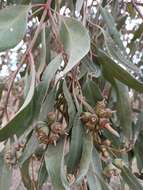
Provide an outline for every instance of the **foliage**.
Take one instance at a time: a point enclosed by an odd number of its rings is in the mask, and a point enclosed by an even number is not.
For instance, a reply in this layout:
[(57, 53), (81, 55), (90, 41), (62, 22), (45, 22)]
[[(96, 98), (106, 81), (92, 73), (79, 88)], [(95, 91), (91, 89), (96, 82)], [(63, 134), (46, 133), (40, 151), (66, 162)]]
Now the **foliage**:
[[(89, 1), (77, 0), (62, 1), (24, 0), (8, 0), (1, 3), (0, 18), (0, 50), (2, 62), (1, 69), (5, 64), (4, 59), (8, 59), (7, 66), (9, 69), (9, 76), (1, 77), (0, 94), (1, 99), (0, 114), (1, 123), (0, 134), (1, 147), (3, 143), (3, 148), (0, 155), (0, 189), (5, 190), (9, 190), (15, 168), (20, 172), (21, 180), (15, 189), (41, 190), (47, 182), (55, 190), (86, 189), (93, 190), (95, 189), (102, 190), (121, 189), (126, 189), (141, 190), (143, 187), (140, 181), (142, 177), (143, 162), (142, 157), (143, 148), (142, 144), (143, 124), (142, 118), (143, 102), (143, 98), (141, 94), (143, 90), (142, 54), (141, 50), (142, 46), (142, 32), (143, 24), (142, 20), (129, 32), (127, 28), (128, 19), (132, 20), (143, 19), (143, 16), (139, 8), (143, 4), (133, 1), (129, 2), (117, 1), (113, 0), (93, 1), (89, 4)], [(20, 47), (16, 51), (18, 55), (15, 72), (11, 70), (10, 57), (16, 45)], [(132, 33), (132, 40), (128, 35)], [(137, 62), (137, 53), (140, 58)], [(129, 39), (124, 39), (127, 35)], [(19, 46), (22, 42), (23, 46)]]

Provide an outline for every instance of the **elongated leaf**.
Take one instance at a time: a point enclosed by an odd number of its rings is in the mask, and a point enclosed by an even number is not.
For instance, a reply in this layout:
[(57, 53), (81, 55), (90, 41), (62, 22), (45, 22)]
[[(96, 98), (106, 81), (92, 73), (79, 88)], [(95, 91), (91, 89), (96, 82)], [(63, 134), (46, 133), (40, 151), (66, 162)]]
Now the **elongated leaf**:
[(41, 37), (42, 45), (40, 57), (40, 64), (37, 72), (38, 74), (38, 78), (40, 78), (42, 73), (44, 70), (46, 63), (46, 32), (45, 25), (44, 23), (42, 32)]
[(9, 168), (8, 167), (4, 162), (3, 155), (1, 152), (0, 157), (0, 171), (1, 169), (0, 174), (0, 189), (3, 190), (9, 190), (11, 185), (12, 174), (12, 170)]
[(56, 90), (57, 89), (53, 88), (46, 97), (45, 101), (44, 102), (41, 106), (41, 110), (39, 116), (39, 120), (42, 121), (47, 121), (47, 116), (48, 112), (54, 111), (54, 107), (56, 95)]
[(111, 38), (108, 34), (104, 32), (105, 36), (105, 42), (109, 55), (110, 56), (114, 59), (115, 59), (117, 63), (122, 65), (126, 67), (128, 69), (133, 71), (138, 72), (138, 67), (131, 62), (129, 58), (125, 53), (124, 51), (120, 50), (120, 49)]
[(63, 142), (62, 140), (58, 142), (56, 146), (52, 145), (49, 145), (47, 150), (45, 154), (45, 160), (47, 171), (49, 175), (52, 182), (53, 188), (55, 190), (65, 190), (65, 189), (62, 183), (61, 176), (61, 163), (63, 154), (64, 140)]
[(73, 174), (76, 170), (81, 158), (82, 153), (83, 141), (83, 127), (79, 117), (80, 117), (80, 113), (77, 113), (76, 117), (75, 118), (72, 130), (70, 146), (68, 155), (67, 168), (68, 173), (72, 173)]
[(82, 8), (84, 1), (85, 0), (77, 0), (76, 3), (76, 11), (79, 12), (80, 12), (80, 11)]
[(90, 165), (90, 163), (92, 159), (93, 142), (93, 138), (91, 134), (84, 134), (83, 141), (83, 146), (81, 158), (79, 165), (79, 173), (77, 178), (76, 183), (80, 183), (83, 179), (87, 173)]
[(81, 77), (83, 76), (88, 72), (89, 74), (93, 74), (91, 75), (97, 78), (101, 76), (101, 70), (99, 66), (100, 65), (98, 65), (92, 61), (88, 55), (84, 57), (81, 61), (82, 65), (81, 63), (80, 70), (80, 74), (79, 79), (83, 78)]
[(83, 88), (83, 93), (85, 97), (87, 102), (92, 106), (94, 107), (96, 105), (97, 101), (101, 101), (103, 98), (103, 97), (99, 88), (97, 84), (93, 81), (89, 79), (88, 79), (84, 85)]
[(27, 143), (22, 155), (22, 156), (19, 161), (20, 165), (22, 166), (23, 163), (28, 159), (29, 159), (30, 156), (35, 152), (39, 145), (39, 143), (37, 138), (35, 134), (32, 134), (32, 135), (28, 141), (28, 143)]
[(43, 88), (44, 92), (46, 88), (46, 93), (48, 90), (52, 79), (54, 79), (55, 74), (60, 66), (62, 61), (62, 57), (60, 53), (58, 56), (57, 56), (52, 60), (51, 61), (48, 65), (43, 74), (43, 75), (42, 79), (44, 84), (43, 83), (44, 89)]
[(97, 189), (98, 190), (102, 190), (102, 188), (101, 184), (99, 180), (95, 174), (91, 163), (90, 165), (89, 170), (87, 174), (87, 180), (88, 182), (89, 190), (93, 190)]
[(60, 34), (61, 40), (64, 46), (64, 48), (69, 57), (68, 63), (67, 64), (62, 74), (64, 75), (68, 72), (75, 66), (79, 63), (79, 62), (88, 52), (90, 48), (90, 38), (87, 30), (83, 27), (81, 23), (76, 20), (72, 18), (61, 17), (61, 21)]
[(31, 161), (27, 160), (26, 161), (22, 166), (20, 169), (22, 179), (24, 186), (28, 189), (32, 189), (32, 182), (30, 178), (29, 169), (29, 162)]
[(38, 183), (37, 181), (38, 185), (37, 186), (38, 190), (41, 190), (44, 183), (47, 179), (48, 178), (48, 174), (46, 168), (45, 161), (45, 159), (42, 163), (38, 173), (38, 181), (37, 179)]
[(4, 50), (12, 48), (18, 44), (22, 39), (26, 31), (27, 23), (27, 15), (29, 10), (29, 6), (24, 6), (20, 5), (18, 6), (13, 6), (0, 10), (0, 51), (4, 51)]
[(28, 124), (32, 121), (33, 117), (32, 119), (32, 99), (34, 95), (35, 85), (35, 68), (34, 64), (31, 64), (31, 82), (29, 91), (25, 100), (25, 101), (22, 106), (10, 122), (5, 126), (1, 129), (0, 130), (0, 141), (2, 141), (6, 139), (14, 134), (19, 135), (27, 128), (28, 128)]
[(102, 176), (102, 165), (101, 160), (99, 154), (95, 148), (94, 148), (92, 153), (92, 157), (91, 166), (92, 170), (91, 170), (94, 174), (97, 181), (97, 183), (100, 189), (105, 190), (111, 190), (111, 189), (107, 183), (105, 182), (103, 177)]
[(94, 146), (94, 148), (92, 153), (92, 157), (93, 163), (92, 163), (95, 170), (98, 174), (101, 174), (102, 172), (102, 166), (101, 159), (98, 152)]
[(117, 100), (117, 114), (119, 118), (120, 123), (120, 127), (121, 127), (124, 134), (128, 139), (131, 139), (132, 137), (132, 120), (131, 103), (129, 97), (129, 91), (127, 86), (117, 81), (116, 80), (116, 84)]
[(125, 47), (124, 47), (121, 39), (120, 38), (120, 34), (116, 28), (114, 19), (109, 11), (105, 8), (100, 7), (101, 14), (103, 18), (107, 25), (110, 36), (104, 31), (105, 44), (106, 44), (108, 50), (113, 57), (115, 59), (120, 63), (132, 69), (137, 71), (137, 68), (133, 65), (128, 56), (126, 52)]
[(118, 45), (121, 50), (124, 50), (125, 49), (122, 42), (120, 38), (120, 34), (116, 28), (114, 19), (109, 11), (105, 8), (102, 8), (100, 5), (100, 11), (103, 18), (108, 28), (108, 30), (110, 35)]
[(67, 87), (67, 85), (65, 81), (63, 83), (63, 92), (68, 106), (68, 110), (69, 120), (69, 129), (72, 125), (73, 121), (75, 117), (76, 112), (74, 103), (71, 95)]
[(129, 169), (125, 166), (121, 167), (123, 168), (120, 168), (122, 172), (121, 174), (123, 178), (123, 179), (129, 186), (132, 190), (142, 190), (143, 188), (143, 187), (139, 181), (135, 176), (136, 175), (133, 175)]
[(102, 65), (103, 70), (103, 74), (107, 75), (105, 74), (107, 73), (113, 77), (117, 79), (131, 88), (132, 88), (140, 92), (143, 92), (143, 83), (134, 78), (130, 73), (125, 70), (120, 66), (113, 61), (112, 58), (111, 58), (105, 53), (101, 50), (99, 50), (98, 53), (97, 61)]
[(99, 175), (96, 173), (96, 175), (100, 182), (102, 187), (102, 190), (112, 190), (112, 188), (104, 181), (103, 177)]

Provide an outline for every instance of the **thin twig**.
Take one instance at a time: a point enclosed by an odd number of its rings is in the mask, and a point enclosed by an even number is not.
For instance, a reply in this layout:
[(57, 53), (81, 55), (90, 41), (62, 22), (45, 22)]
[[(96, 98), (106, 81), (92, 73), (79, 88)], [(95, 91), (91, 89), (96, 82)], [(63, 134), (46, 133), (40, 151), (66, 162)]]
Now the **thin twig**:
[(134, 0), (131, 0), (133, 6), (136, 10), (142, 19), (143, 19), (143, 13), (142, 15), (141, 11), (138, 6)]
[(21, 60), (21, 62), (18, 66), (17, 70), (15, 71), (9, 86), (5, 102), (4, 107), (4, 113), (6, 114), (7, 118), (8, 122), (9, 120), (7, 111), (8, 99), (9, 101), (10, 92), (11, 92), (14, 81), (19, 71), (23, 65), (28, 54), (32, 49), (34, 45), (41, 30), (41, 27), (46, 17), (47, 13), (48, 10), (46, 8), (43, 12), (41, 19), (36, 31), (34, 36), (26, 52), (23, 56)]
[(94, 114), (95, 112), (95, 110), (86, 102), (82, 96), (78, 95), (77, 94), (77, 99), (78, 97), (79, 101), (81, 101), (81, 102), (88, 110), (89, 111)]

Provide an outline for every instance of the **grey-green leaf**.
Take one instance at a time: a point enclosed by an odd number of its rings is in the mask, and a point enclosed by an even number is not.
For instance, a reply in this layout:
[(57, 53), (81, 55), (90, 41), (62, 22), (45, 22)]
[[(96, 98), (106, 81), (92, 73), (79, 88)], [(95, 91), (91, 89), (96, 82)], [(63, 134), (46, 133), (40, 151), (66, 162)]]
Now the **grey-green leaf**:
[(1, 152), (0, 154), (0, 171), (1, 169), (0, 174), (0, 189), (3, 190), (9, 190), (11, 185), (12, 170), (9, 168), (8, 167), (4, 162), (3, 154)]
[(32, 104), (33, 104), (32, 100), (34, 95), (35, 87), (35, 78), (36, 73), (35, 72), (35, 68), (34, 64), (31, 63), (31, 82), (29, 91), (24, 102), (22, 106), (19, 110), (15, 115), (12, 120), (1, 129), (0, 130), (0, 141), (2, 141), (6, 139), (14, 134), (18, 135), (19, 136), (27, 127), (28, 129), (28, 124), (33, 120), (32, 109)]
[(53, 188), (55, 190), (65, 190), (65, 189), (62, 183), (61, 176), (61, 164), (63, 153), (64, 141), (62, 140), (58, 142), (56, 146), (52, 145), (49, 145), (45, 154), (45, 160), (47, 171), (49, 175), (52, 182)]
[(142, 190), (143, 188), (143, 187), (135, 175), (133, 175), (129, 169), (125, 166), (122, 167), (124, 168), (121, 168), (122, 173), (121, 174), (123, 178), (123, 179), (129, 186), (132, 190)]
[(75, 118), (72, 130), (70, 146), (68, 155), (67, 168), (68, 173), (74, 173), (76, 170), (81, 158), (82, 153), (83, 139), (83, 127), (79, 117), (80, 117), (80, 113), (76, 113), (78, 114), (75, 117)]
[(63, 92), (68, 106), (68, 110), (69, 120), (69, 127), (68, 125), (69, 129), (72, 125), (73, 121), (75, 117), (76, 111), (74, 103), (71, 95), (67, 87), (66, 81), (64, 81), (63, 84)]
[(89, 133), (85, 133), (84, 131), (83, 140), (83, 146), (81, 158), (79, 165), (79, 173), (77, 177), (76, 183), (80, 183), (83, 179), (87, 173), (90, 165), (90, 163), (92, 159), (93, 142), (93, 138), (91, 134)]
[(64, 48), (69, 57), (68, 63), (63, 71), (63, 75), (64, 75), (68, 72), (75, 66), (79, 63), (79, 62), (88, 52), (90, 48), (90, 38), (88, 32), (80, 22), (72, 18), (68, 17), (61, 17), (60, 37), (64, 47)]
[(131, 88), (132, 88), (140, 92), (143, 92), (143, 83), (139, 81), (127, 71), (120, 66), (121, 65), (116, 64), (112, 58), (111, 58), (105, 53), (101, 50), (98, 50), (97, 54), (98, 56), (97, 55), (97, 60), (102, 66), (103, 70), (103, 74), (107, 75), (105, 74), (107, 73), (113, 77), (117, 79), (121, 82), (125, 84)]
[(0, 10), (0, 52), (5, 50), (8, 49), (15, 47), (23, 38), (26, 31), (27, 23), (27, 18), (28, 12), (30, 7), (28, 6), (16, 5), (18, 6), (11, 6), (7, 8)]
[(19, 161), (20, 165), (22, 166), (23, 163), (35, 152), (39, 145), (38, 139), (37, 138), (34, 132), (28, 141), (21, 157)]
[(127, 86), (122, 83), (121, 83), (118, 81), (116, 81), (116, 85), (117, 101), (117, 114), (119, 118), (120, 124), (120, 128), (121, 126), (124, 135), (129, 139), (133, 138), (132, 137), (132, 117), (131, 104), (129, 96), (129, 91)]

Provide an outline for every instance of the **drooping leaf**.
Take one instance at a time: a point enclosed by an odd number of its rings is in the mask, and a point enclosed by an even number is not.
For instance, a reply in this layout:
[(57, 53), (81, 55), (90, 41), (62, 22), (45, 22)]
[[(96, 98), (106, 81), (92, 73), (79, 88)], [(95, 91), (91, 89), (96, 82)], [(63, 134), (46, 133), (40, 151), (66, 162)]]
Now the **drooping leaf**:
[(97, 101), (101, 101), (103, 98), (103, 97), (100, 90), (98, 86), (95, 82), (90, 79), (87, 79), (87, 80), (84, 85), (83, 88), (83, 95), (85, 96), (86, 100), (90, 105), (94, 107), (96, 105)]
[(3, 190), (9, 190), (11, 185), (12, 175), (12, 169), (9, 168), (4, 161), (3, 155), (4, 156), (1, 152), (0, 154), (0, 171), (1, 169), (0, 174), (0, 189)]
[(44, 160), (41, 164), (38, 174), (38, 178), (37, 181), (38, 185), (37, 186), (38, 190), (41, 190), (44, 183), (47, 179), (48, 178), (48, 174), (46, 168), (45, 162)]
[(54, 87), (47, 95), (45, 101), (42, 103), (40, 113), (38, 119), (41, 121), (47, 121), (47, 116), (48, 112), (54, 111), (54, 107), (56, 95), (56, 90)]
[(99, 62), (102, 66), (103, 70), (103, 74), (105, 73), (106, 76), (106, 72), (107, 73), (113, 77), (117, 79), (131, 88), (132, 88), (140, 92), (143, 92), (143, 83), (139, 81), (133, 76), (119, 65), (115, 63), (113, 59), (111, 58), (105, 53), (101, 50), (100, 51), (99, 49), (97, 58), (98, 64)]
[(27, 23), (27, 17), (29, 9), (29, 6), (16, 5), (18, 6), (13, 6), (0, 10), (0, 52), (5, 50), (8, 49), (12, 48), (18, 44), (23, 38), (26, 31)]
[(82, 8), (84, 1), (85, 0), (77, 0), (76, 3), (76, 11), (79, 12), (80, 12), (80, 11)]
[(35, 152), (39, 145), (38, 139), (37, 138), (35, 134), (33, 133), (29, 140), (28, 141), (21, 157), (19, 161), (20, 165), (22, 166), (24, 162), (28, 159), (29, 159), (30, 156)]
[(116, 28), (115, 22), (113, 17), (112, 16), (110, 12), (109, 14), (109, 12), (106, 8), (102, 8), (100, 5), (100, 11), (104, 21), (105, 21), (106, 25), (107, 25), (110, 36), (112, 37), (119, 47), (121, 49), (124, 51), (125, 48), (124, 47), (122, 42), (120, 38), (120, 34)]
[[(61, 17), (60, 37), (64, 47), (64, 48), (69, 57), (68, 63), (62, 73), (64, 75), (68, 72), (75, 66), (79, 63), (79, 62), (88, 52), (90, 48), (90, 38), (87, 30), (83, 27), (81, 23), (74, 19), (73, 18)], [(60, 76), (59, 77), (60, 79)]]
[(96, 190), (94, 189), (102, 190), (102, 187), (100, 182), (96, 175), (95, 176), (94, 170), (92, 166), (92, 163), (89, 168), (89, 170), (87, 174), (87, 179), (89, 190)]
[(106, 190), (111, 190), (111, 189), (107, 183), (105, 181), (102, 175), (102, 165), (101, 160), (99, 154), (95, 148), (94, 147), (92, 153), (92, 157), (91, 166), (92, 170), (91, 170), (94, 174), (97, 181), (97, 183), (99, 187), (99, 189)]
[(138, 72), (138, 67), (131, 62), (128, 56), (124, 51), (120, 50), (120, 49), (108, 34), (109, 33), (105, 33), (104, 31), (105, 38), (105, 42), (107, 49), (108, 52), (111, 57), (116, 60), (117, 63), (122, 65), (126, 67), (128, 69), (132, 71)]
[(43, 74), (43, 75), (42, 79), (44, 84), (43, 85), (44, 89), (43, 87), (44, 92), (46, 88), (46, 93), (48, 90), (52, 79), (54, 79), (54, 77), (57, 71), (60, 66), (62, 61), (62, 57), (60, 53), (59, 55), (58, 55), (53, 59), (51, 61), (48, 65)]
[(76, 170), (81, 158), (82, 153), (83, 141), (83, 127), (79, 117), (80, 117), (80, 113), (77, 113), (77, 115), (75, 117), (72, 130), (70, 145), (69, 150), (67, 164), (67, 169), (68, 173), (72, 173), (73, 174)]
[(120, 128), (121, 126), (124, 135), (129, 139), (133, 138), (132, 137), (132, 117), (131, 104), (129, 96), (129, 91), (127, 86), (123, 84), (118, 81), (116, 81), (116, 85), (117, 101), (117, 114), (119, 118), (120, 124)]
[(137, 166), (140, 172), (141, 170), (142, 172), (143, 164), (143, 159), (142, 161), (143, 153), (143, 145), (142, 141), (143, 137), (143, 132), (141, 131), (137, 138), (134, 148), (134, 152), (137, 162)]
[(37, 73), (39, 80), (41, 76), (41, 75), (44, 70), (46, 63), (46, 30), (45, 25), (44, 23), (42, 32), (41, 37), (41, 41), (42, 45), (40, 57), (40, 62), (39, 67)]
[(96, 79), (97, 78), (101, 76), (101, 70), (99, 66), (100, 65), (98, 65), (90, 59), (90, 58), (88, 55), (84, 57), (81, 61), (80, 72), (79, 79), (80, 79), (87, 73), (92, 74), (92, 77), (93, 75)]
[(65, 81), (63, 83), (63, 92), (68, 106), (68, 110), (69, 120), (69, 128), (70, 128), (72, 124), (75, 117), (76, 112), (74, 103), (71, 95), (67, 87), (67, 85)]
[(32, 181), (30, 177), (29, 168), (30, 160), (26, 160), (26, 161), (22, 166), (20, 169), (22, 179), (24, 186), (28, 189), (32, 189)]
[(102, 190), (112, 190), (112, 189), (105, 181), (102, 176), (101, 176), (96, 173), (96, 175), (99, 180), (102, 187)]
[(91, 134), (86, 133), (86, 135), (84, 132), (83, 141), (83, 145), (81, 159), (79, 165), (79, 174), (78, 174), (76, 182), (77, 184), (81, 182), (87, 173), (90, 165), (90, 163), (92, 159), (93, 142), (93, 138)]
[(15, 115), (12, 120), (1, 129), (0, 130), (0, 141), (2, 141), (6, 139), (14, 134), (19, 135), (27, 128), (28, 128), (28, 124), (32, 121), (33, 118), (32, 113), (32, 99), (34, 95), (35, 87), (35, 68), (34, 64), (30, 64), (31, 66), (31, 82), (29, 91), (25, 100), (22, 106), (19, 110)]
[(123, 179), (128, 185), (132, 190), (142, 190), (143, 188), (143, 187), (135, 175), (133, 175), (131, 171), (124, 165), (119, 167), (117, 164), (117, 168), (118, 166), (121, 170), (121, 175)]
[(52, 182), (53, 189), (56, 190), (65, 190), (65, 189), (62, 183), (61, 174), (61, 164), (63, 153), (64, 141), (62, 140), (60, 140), (55, 147), (54, 145), (49, 145), (45, 154), (45, 160), (47, 171)]

